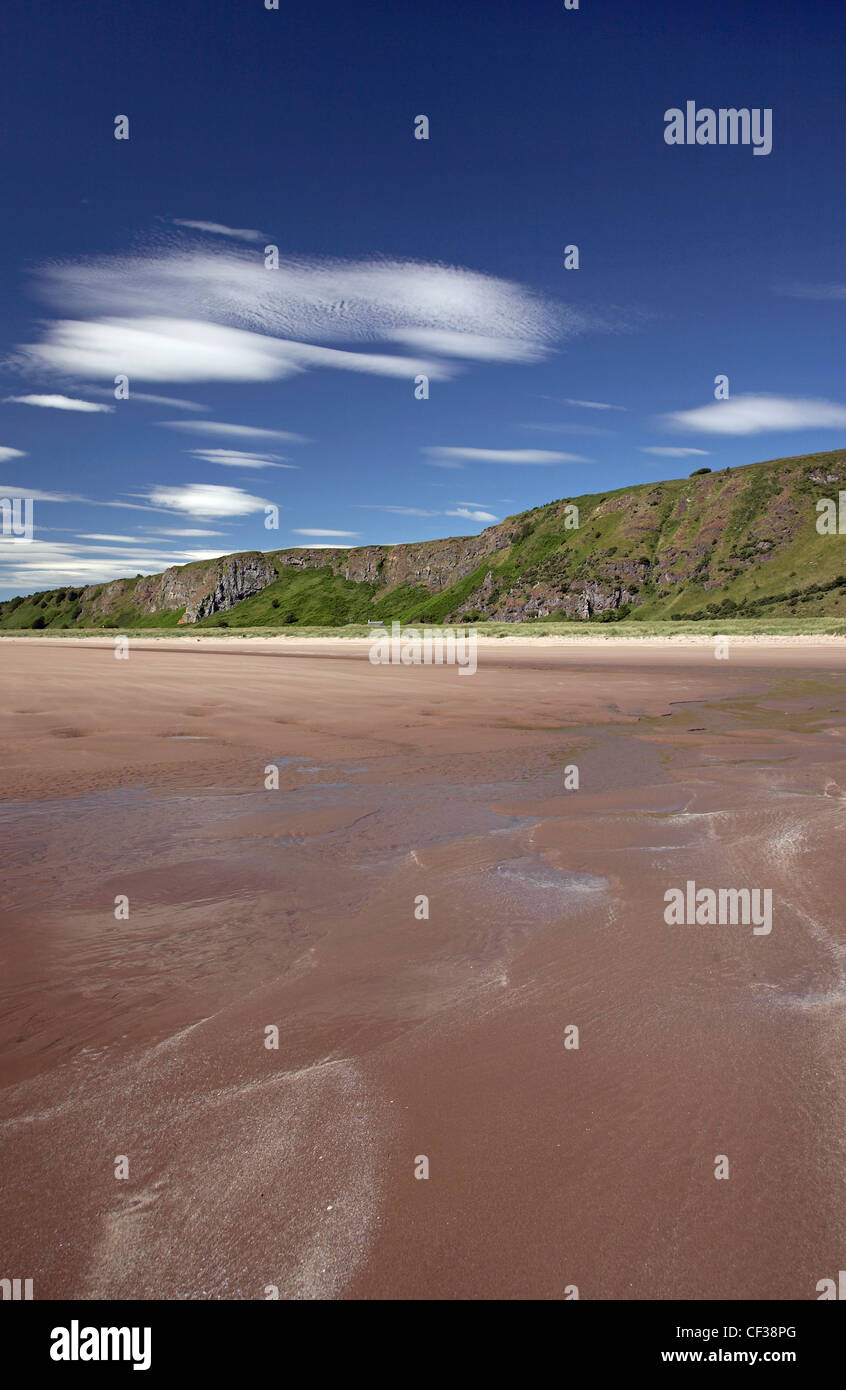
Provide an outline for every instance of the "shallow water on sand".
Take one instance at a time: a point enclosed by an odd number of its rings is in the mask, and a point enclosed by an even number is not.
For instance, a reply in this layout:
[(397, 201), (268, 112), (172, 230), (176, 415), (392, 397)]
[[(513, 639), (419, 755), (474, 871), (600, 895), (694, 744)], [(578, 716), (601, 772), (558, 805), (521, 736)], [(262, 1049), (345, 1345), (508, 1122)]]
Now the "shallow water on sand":
[[(670, 668), (661, 679), (625, 666), (603, 671), (601, 711), (589, 718), (594, 668), (503, 667), (457, 683), (451, 671), (385, 673), (377, 718), (359, 713), (373, 673), (350, 662), (274, 663), (228, 658), (161, 653), (120, 689), (94, 655), (26, 651), (25, 685), (37, 678), (44, 725), (78, 728), (33, 778), (13, 722), (8, 747), (16, 797), (0, 805), (6, 911), (2, 931), (0, 1132), (7, 1161), (1, 1263), (34, 1276), (37, 1297), (263, 1297), (271, 1284), (285, 1297), (561, 1297), (565, 1284), (601, 1298), (814, 1298), (816, 1281), (840, 1267), (846, 1234), (840, 1194), (846, 1170), (846, 932), (843, 928), (846, 698), (843, 673)], [(667, 926), (663, 893), (692, 879), (700, 886), (766, 886), (773, 891), (773, 932), (764, 938), (741, 926)], [(85, 733), (85, 711), (97, 696), (98, 728)], [(718, 1154), (729, 1157), (730, 1180), (714, 1180)], [(124, 727), (133, 727), (132, 764), (120, 750)], [(579, 789), (565, 788), (564, 767), (579, 765)], [(430, 1180), (414, 1179), (419, 1154), (430, 1158)], [(115, 1180), (116, 1155), (128, 1156), (129, 1180)], [(264, 789), (267, 766), (279, 768), (279, 790)], [(189, 708), (209, 731), (184, 730)], [(207, 711), (196, 703), (200, 660)]]

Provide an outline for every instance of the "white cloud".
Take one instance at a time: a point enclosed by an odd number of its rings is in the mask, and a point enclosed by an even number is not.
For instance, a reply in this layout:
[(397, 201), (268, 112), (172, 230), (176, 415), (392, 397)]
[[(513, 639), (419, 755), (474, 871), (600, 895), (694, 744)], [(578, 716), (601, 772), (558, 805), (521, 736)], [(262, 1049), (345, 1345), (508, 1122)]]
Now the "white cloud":
[(319, 367), (349, 370), (360, 373), (410, 379), (422, 374), (435, 381), (449, 380), (455, 375), (457, 369), (433, 359), (416, 359), (395, 355), (360, 352), (293, 342), (279, 339), (280, 348), (298, 368)]
[(449, 357), (453, 356), (483, 362), (497, 362), (528, 363), (538, 361), (546, 355), (546, 350), (540, 343), (514, 338), (504, 338), (487, 335), (458, 332), (453, 330), (425, 328), (391, 330), (387, 335), (391, 340), (428, 352)]
[(258, 469), (267, 468), (277, 468), (297, 470), (299, 466), (275, 461), (281, 456), (256, 454), (243, 451), (222, 449), (206, 450), (194, 449), (186, 452), (204, 461), (224, 466)]
[(422, 517), (432, 517), (441, 514), (437, 511), (425, 510), (426, 509), (405, 506), (384, 504), (352, 504), (359, 509), (379, 510), (393, 514)]
[(21, 458), (26, 457), (25, 452), (8, 446), (0, 446), (0, 464), (14, 458)]
[(263, 510), (267, 504), (266, 499), (251, 495), (240, 488), (197, 483), (178, 486), (155, 486), (146, 496), (154, 506), (186, 513), (199, 518), (220, 518), (244, 516)]
[(181, 219), (172, 219), (175, 225), (215, 235), (252, 242), (268, 241), (268, 239), (264, 233), (255, 229), (233, 228), (213, 222)]
[(150, 543), (135, 536), (115, 534), (87, 533), (79, 533), (76, 539), (83, 540), (90, 540), (106, 542), (121, 542), (136, 543), (140, 545), (145, 545)]
[(546, 465), (575, 462), (584, 463), (592, 461), (581, 456), (558, 452), (534, 450), (505, 450), (470, 448), (451, 446), (426, 446), (423, 450), (437, 466), (450, 468), (459, 467), (462, 461), (483, 462), (511, 465)]
[(704, 456), (710, 456), (710, 451), (694, 448), (688, 448), (668, 446), (640, 446), (639, 451), (647, 454), (664, 457), (677, 458), (682, 458), (695, 455)]
[(308, 536), (358, 537), (360, 533), (355, 531), (326, 529), (322, 528), (293, 528), (293, 534)]
[(211, 536), (218, 537), (227, 534), (223, 531), (193, 528), (147, 528), (151, 534), (184, 537), (193, 537), (200, 536), (207, 537)]
[(37, 536), (33, 541), (22, 544), (0, 537), (0, 587), (25, 592), (54, 587), (60, 584), (86, 585), (137, 574), (154, 574), (173, 565), (181, 565), (191, 561), (216, 558), (219, 552), (192, 550), (152, 550), (136, 543), (129, 545), (45, 541)]
[(464, 507), (453, 510), (449, 510), (444, 513), (448, 516), (456, 516), (479, 522), (496, 522), (500, 519), (495, 515), (486, 511), (477, 509), (473, 510)]
[[(150, 512), (167, 511), (172, 509), (167, 505), (158, 506), (120, 500), (103, 500), (72, 494), (46, 492), (27, 486), (0, 483), (0, 496), (12, 498), (28, 498), (38, 502), (63, 503), (82, 503), (92, 506)], [(194, 534), (224, 534), (217, 532), (197, 532)], [(221, 489), (222, 491), (241, 491), (237, 489)]]
[(105, 318), (89, 320), (61, 320), (50, 325), (43, 343), (23, 346), (20, 357), (34, 369), (112, 379), (119, 373), (141, 381), (180, 382), (222, 381), (276, 381), (302, 370), (277, 340), (261, 334), (190, 319), (148, 316), (135, 318)]
[(289, 432), (228, 423), (205, 421), (162, 421), (156, 423), (164, 427), (192, 433), (252, 439), (282, 440), (289, 442), (307, 442), (305, 437)]
[(10, 403), (19, 403), (37, 407), (89, 413), (110, 413), (114, 407), (67, 397), (63, 395), (27, 395), (25, 396), (12, 396), (4, 399)]
[(836, 301), (846, 299), (846, 285), (832, 283), (819, 285), (796, 284), (779, 288), (778, 292), (792, 297), (823, 301)]
[(846, 426), (846, 408), (838, 404), (820, 399), (778, 397), (774, 395), (745, 395), (711, 403), (690, 410), (671, 413), (663, 417), (663, 422), (670, 427), (721, 435), (743, 436), (772, 431), (807, 429), (841, 428)]
[[(118, 372), (143, 381), (180, 382), (226, 381), (253, 382), (282, 380), (312, 367), (334, 368), (362, 373), (411, 379), (423, 373), (433, 380), (447, 380), (456, 370), (433, 360), (346, 350), (277, 338), (267, 334), (198, 320), (156, 317), (61, 320), (50, 325), (42, 343), (23, 345), (16, 360), (31, 369), (112, 379)], [(30, 403), (47, 403), (47, 399), (30, 399)], [(100, 411), (112, 407), (89, 406)]]
[(199, 249), (191, 244), (47, 267), (41, 275), (44, 294), (64, 309), (95, 316), (156, 315), (203, 319), (304, 342), (387, 341), (400, 330), (437, 330), (451, 332), (451, 353), (459, 346), (458, 334), (544, 346), (583, 327), (582, 317), (549, 302), (518, 284), (458, 267), (388, 259), (356, 262), (283, 257), (277, 270), (266, 270), (262, 255), (232, 248)]
[(607, 428), (587, 425), (581, 425), (550, 423), (522, 423), (518, 428), (554, 433), (600, 436), (612, 436), (618, 432)]
[[(607, 324), (545, 299), (516, 283), (455, 267), (408, 261), (357, 261), (282, 258), (277, 269), (266, 270), (263, 256), (254, 250), (200, 245), (195, 238), (133, 254), (49, 266), (41, 272), (41, 294), (59, 307), (64, 317), (48, 326), (41, 342), (19, 348), (17, 362), (67, 374), (113, 378), (119, 371), (146, 381), (277, 380), (311, 368), (334, 368), (394, 377), (424, 375), (444, 381), (460, 370), (456, 360), (484, 362), (533, 362), (546, 355), (555, 344), (592, 328), (607, 329)], [(409, 346), (428, 354), (420, 359), (389, 352), (354, 351), (329, 345), (362, 342)], [(180, 219), (176, 224), (230, 238), (263, 239), (260, 232)]]
[(29, 498), (35, 501), (54, 502), (86, 501), (87, 499), (71, 494), (44, 492), (30, 487), (6, 483), (0, 485), (0, 496), (12, 498)]
[(619, 405), (592, 401), (566, 398), (565, 403), (569, 405), (588, 409), (599, 410), (625, 411), (627, 409)]
[[(128, 398), (129, 402), (160, 405), (193, 412), (201, 412), (207, 410), (207, 406), (189, 400), (135, 391), (130, 387)], [(114, 399), (114, 388), (86, 385), (78, 389), (83, 389), (86, 393)]]

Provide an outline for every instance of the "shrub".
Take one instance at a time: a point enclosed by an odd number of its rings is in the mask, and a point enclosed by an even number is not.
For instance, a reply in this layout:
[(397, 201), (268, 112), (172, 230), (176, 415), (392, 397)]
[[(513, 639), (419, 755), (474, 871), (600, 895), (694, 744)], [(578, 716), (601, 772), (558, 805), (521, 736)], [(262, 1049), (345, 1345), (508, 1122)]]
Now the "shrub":
[(34, 619), (32, 623), (32, 629), (44, 629), (46, 626), (46, 620), (43, 615), (40, 615)]
[(631, 604), (625, 603), (615, 610), (611, 609), (605, 610), (598, 614), (595, 620), (603, 623), (616, 622), (628, 617), (631, 610)]

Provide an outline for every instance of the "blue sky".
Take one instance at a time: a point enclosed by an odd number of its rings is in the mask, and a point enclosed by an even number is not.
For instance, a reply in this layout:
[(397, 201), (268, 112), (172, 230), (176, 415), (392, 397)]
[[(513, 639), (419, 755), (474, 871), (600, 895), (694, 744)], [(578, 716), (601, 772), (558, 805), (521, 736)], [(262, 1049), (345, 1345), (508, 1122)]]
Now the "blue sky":
[[(711, 6), (582, 2), (574, 12), (557, 0), (345, 4), (324, 0), (266, 10), (262, 0), (48, 3), (4, 15), (2, 287), (0, 370), (0, 494), (34, 497), (34, 541), (0, 538), (0, 596), (157, 570), (195, 558), (251, 548), (396, 542), (474, 533), (493, 521), (556, 497), (846, 445), (846, 388), (840, 364), (846, 305), (841, 163), (843, 20), (832, 3)], [(772, 153), (757, 157), (750, 145), (668, 146), (663, 113), (693, 100), (698, 106), (771, 109)], [(729, 400), (714, 400), (716, 375), (729, 377)], [(114, 139), (116, 116), (129, 117), (129, 140)], [(414, 139), (416, 116), (429, 117), (429, 140)], [(117, 375), (129, 376), (129, 399), (114, 399)], [(565, 269), (566, 246), (579, 246), (579, 269)], [(266, 505), (279, 507), (278, 530), (265, 529)], [(265, 268), (265, 246), (278, 246), (279, 269)], [(429, 399), (415, 399), (414, 380), (428, 375)]]

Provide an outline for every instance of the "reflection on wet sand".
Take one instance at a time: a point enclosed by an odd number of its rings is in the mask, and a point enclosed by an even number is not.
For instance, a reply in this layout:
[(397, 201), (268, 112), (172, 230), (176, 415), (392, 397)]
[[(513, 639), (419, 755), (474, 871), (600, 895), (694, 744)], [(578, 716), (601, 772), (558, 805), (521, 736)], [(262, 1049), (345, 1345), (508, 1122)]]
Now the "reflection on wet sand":
[[(125, 664), (105, 650), (21, 647), (5, 660), (2, 732), (6, 793), (0, 816), (5, 851), (0, 1111), (6, 1174), (1, 1263), (35, 1277), (36, 1297), (241, 1298), (385, 1297), (558, 1298), (574, 1283), (584, 1298), (812, 1298), (819, 1278), (843, 1260), (845, 957), (841, 839), (846, 803), (846, 660), (837, 649), (718, 663), (703, 655), (509, 651), (461, 682), (447, 669), (370, 668), (365, 657), (133, 651)], [(686, 883), (772, 889), (774, 930), (765, 939), (740, 926), (667, 926), (664, 890)], [(730, 1181), (714, 1179), (719, 1154), (730, 1158)], [(429, 1181), (414, 1179), (414, 1159), (429, 1157)], [(129, 1158), (129, 1180), (114, 1178), (117, 1156)], [(564, 768), (577, 764), (578, 789), (567, 789)]]

